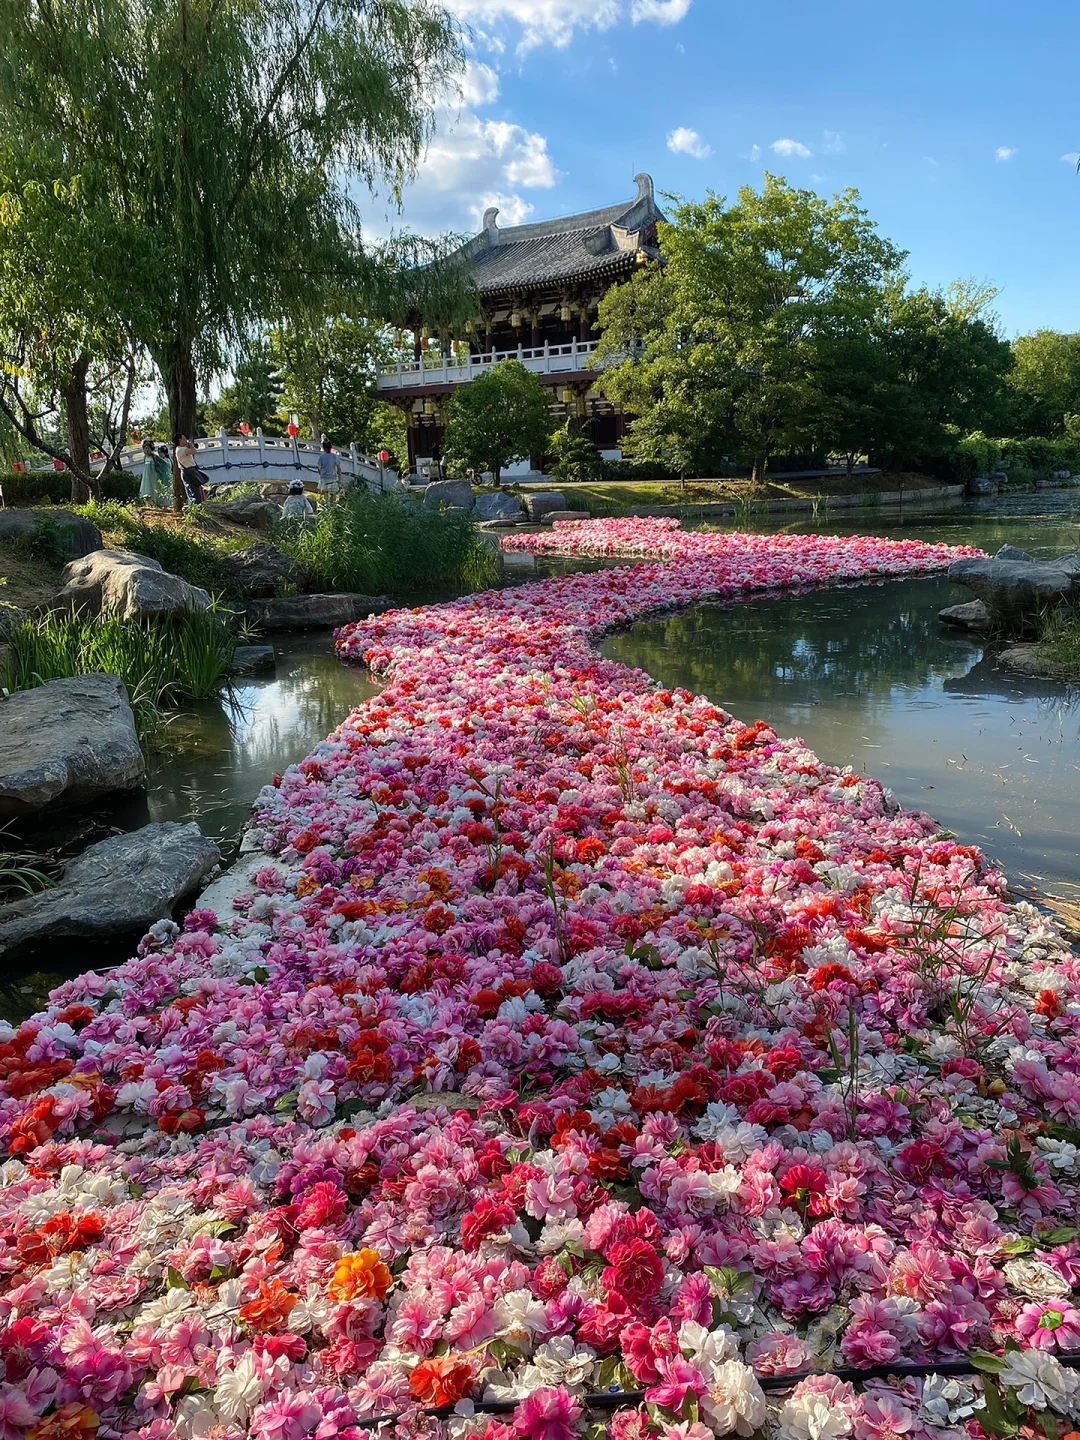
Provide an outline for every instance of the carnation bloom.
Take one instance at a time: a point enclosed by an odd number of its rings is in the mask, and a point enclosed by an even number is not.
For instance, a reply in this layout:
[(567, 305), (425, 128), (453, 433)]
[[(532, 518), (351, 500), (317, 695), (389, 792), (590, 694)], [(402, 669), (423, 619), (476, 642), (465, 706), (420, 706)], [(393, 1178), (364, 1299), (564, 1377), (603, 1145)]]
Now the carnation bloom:
[(1063, 1302), (1035, 1302), (1024, 1307), (1015, 1322), (1017, 1334), (1032, 1347), (1041, 1350), (1059, 1349), (1069, 1351), (1080, 1349), (1080, 1313), (1071, 1304)]
[(528, 1440), (573, 1440), (575, 1423), (581, 1415), (581, 1403), (563, 1389), (543, 1387), (533, 1392), (513, 1412), (513, 1425), (518, 1435)]
[(421, 1404), (438, 1407), (451, 1406), (468, 1394), (473, 1384), (474, 1372), (470, 1361), (465, 1356), (451, 1352), (445, 1355), (423, 1360), (410, 1372), (409, 1383), (412, 1394)]
[(394, 1282), (390, 1271), (375, 1249), (366, 1248), (344, 1255), (336, 1262), (333, 1276), (327, 1288), (329, 1299), (337, 1301), (346, 1301), (358, 1297), (382, 1300)]

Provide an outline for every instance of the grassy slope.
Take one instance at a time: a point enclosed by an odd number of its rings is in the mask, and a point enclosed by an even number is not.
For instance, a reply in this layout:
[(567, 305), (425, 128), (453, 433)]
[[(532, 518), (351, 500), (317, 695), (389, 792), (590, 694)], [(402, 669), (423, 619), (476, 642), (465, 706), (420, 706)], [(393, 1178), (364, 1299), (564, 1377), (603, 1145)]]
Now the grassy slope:
[[(587, 485), (571, 485), (567, 487), (576, 508), (612, 509), (645, 506), (757, 501), (776, 499), (806, 499), (864, 493), (891, 493), (903, 488), (906, 492), (936, 487), (942, 482), (921, 474), (862, 475), (856, 473), (804, 480), (767, 480), (755, 490), (746, 479), (688, 480), (684, 488), (676, 482), (619, 481)], [(552, 479), (547, 488), (564, 488)]]

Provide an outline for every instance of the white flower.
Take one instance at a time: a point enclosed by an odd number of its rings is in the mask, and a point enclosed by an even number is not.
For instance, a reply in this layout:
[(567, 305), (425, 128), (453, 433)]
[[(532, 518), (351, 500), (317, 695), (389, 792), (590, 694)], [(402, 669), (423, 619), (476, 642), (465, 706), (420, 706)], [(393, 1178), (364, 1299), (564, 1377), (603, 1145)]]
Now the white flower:
[(1052, 1354), (1042, 1351), (1026, 1350), (1007, 1353), (999, 1378), (1003, 1384), (1015, 1390), (1021, 1403), (1037, 1410), (1053, 1409), (1063, 1414), (1069, 1414), (1080, 1399), (1080, 1377), (1060, 1364)]
[(734, 1163), (739, 1163), (745, 1160), (767, 1141), (768, 1135), (763, 1126), (746, 1122), (742, 1122), (737, 1125), (719, 1129), (713, 1138), (727, 1160)]
[(494, 1316), (497, 1327), (497, 1335), (524, 1352), (531, 1352), (538, 1335), (547, 1329), (548, 1321), (545, 1306), (529, 1290), (521, 1289), (509, 1292), (497, 1300), (494, 1307)]
[(214, 1403), (221, 1419), (228, 1423), (245, 1424), (252, 1410), (260, 1401), (264, 1392), (264, 1383), (256, 1373), (254, 1352), (248, 1351), (231, 1368), (220, 1375), (214, 1394)]
[(118, 1089), (116, 1096), (116, 1103), (119, 1107), (133, 1110), (138, 1113), (147, 1114), (148, 1104), (157, 1092), (156, 1082), (152, 1080), (126, 1083)]
[(679, 1346), (708, 1379), (718, 1365), (732, 1358), (738, 1358), (738, 1349), (732, 1332), (725, 1325), (711, 1331), (696, 1321), (687, 1320), (682, 1323), (678, 1332)]
[(597, 1356), (589, 1346), (576, 1347), (573, 1337), (569, 1335), (559, 1335), (538, 1347), (533, 1357), (532, 1366), (539, 1373), (540, 1385), (550, 1387), (581, 1387), (591, 1373)]
[(710, 1377), (709, 1388), (702, 1400), (702, 1409), (718, 1435), (725, 1435), (734, 1432), (742, 1436), (751, 1436), (765, 1420), (766, 1410), (764, 1394), (752, 1369), (737, 1359), (728, 1359), (715, 1366)]
[(541, 1254), (555, 1254), (571, 1243), (582, 1246), (584, 1238), (584, 1223), (579, 1219), (552, 1219), (548, 1218), (534, 1248)]
[(694, 1128), (696, 1134), (703, 1140), (713, 1140), (722, 1130), (733, 1127), (737, 1127), (740, 1122), (740, 1113), (736, 1107), (722, 1102), (710, 1102), (707, 1106), (704, 1114), (697, 1122)]
[(831, 1404), (827, 1398), (819, 1393), (810, 1393), (800, 1396), (793, 1396), (785, 1402), (780, 1412), (777, 1440), (837, 1440), (851, 1433), (851, 1419), (843, 1407)]
[(1055, 1269), (1046, 1263), (1028, 1258), (1019, 1257), (1006, 1262), (1003, 1268), (1006, 1278), (1013, 1287), (1022, 1293), (1035, 1299), (1051, 1299), (1062, 1298), (1070, 1294), (1070, 1285)]
[(1080, 1148), (1068, 1142), (1046, 1137), (1038, 1137), (1035, 1142), (1043, 1157), (1052, 1168), (1058, 1171), (1071, 1174), (1080, 1172)]
[(930, 1424), (943, 1427), (967, 1418), (972, 1412), (975, 1392), (973, 1386), (954, 1378), (940, 1375), (930, 1375), (924, 1380), (919, 1414), (919, 1418)]

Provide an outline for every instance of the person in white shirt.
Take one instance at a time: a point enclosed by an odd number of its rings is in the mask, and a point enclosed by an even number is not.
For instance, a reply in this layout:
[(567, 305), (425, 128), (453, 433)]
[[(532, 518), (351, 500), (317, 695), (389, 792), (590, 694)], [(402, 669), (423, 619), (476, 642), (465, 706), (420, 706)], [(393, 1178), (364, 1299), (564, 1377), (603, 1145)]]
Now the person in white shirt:
[(315, 514), (313, 508), (304, 491), (304, 483), (300, 480), (295, 480), (290, 483), (288, 495), (282, 507), (281, 519), (291, 521), (303, 521)]
[(321, 449), (318, 459), (318, 487), (320, 493), (332, 497), (340, 493), (342, 482), (342, 472), (339, 457), (334, 453), (330, 439), (324, 437), (321, 443)]
[(194, 442), (182, 433), (174, 436), (174, 455), (180, 471), (181, 479), (189, 504), (201, 504), (204, 499), (202, 476), (196, 461), (196, 448)]

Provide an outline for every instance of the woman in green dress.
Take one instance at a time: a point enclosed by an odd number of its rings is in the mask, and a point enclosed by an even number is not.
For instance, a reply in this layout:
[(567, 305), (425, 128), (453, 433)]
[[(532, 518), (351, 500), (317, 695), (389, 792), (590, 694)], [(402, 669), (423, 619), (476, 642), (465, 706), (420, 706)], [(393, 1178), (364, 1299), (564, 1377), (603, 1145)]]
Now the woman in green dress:
[(163, 461), (157, 454), (152, 440), (146, 438), (142, 443), (143, 463), (139, 494), (140, 500), (146, 505), (160, 507), (167, 503), (167, 482), (170, 477), (170, 468), (167, 461)]

